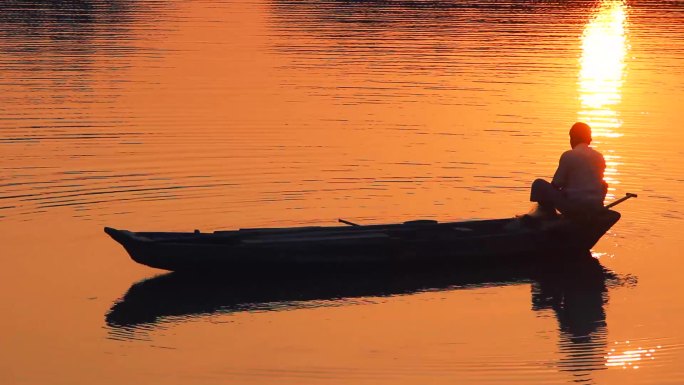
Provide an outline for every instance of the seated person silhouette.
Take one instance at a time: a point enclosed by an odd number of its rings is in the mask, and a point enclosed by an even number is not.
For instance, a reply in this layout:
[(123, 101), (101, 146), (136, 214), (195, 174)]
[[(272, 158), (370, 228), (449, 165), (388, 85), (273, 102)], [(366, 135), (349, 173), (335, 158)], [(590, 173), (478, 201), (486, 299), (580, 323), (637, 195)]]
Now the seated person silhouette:
[(589, 146), (592, 140), (591, 128), (585, 123), (578, 122), (573, 125), (569, 131), (571, 150), (564, 152), (560, 158), (559, 164), (551, 183), (541, 179), (535, 180), (531, 187), (530, 201), (538, 203), (537, 208), (527, 215), (538, 218), (551, 217), (557, 215), (556, 209), (566, 216), (589, 214), (603, 209), (603, 204), (607, 191), (607, 184), (603, 179), (606, 165), (604, 158), (600, 153)]

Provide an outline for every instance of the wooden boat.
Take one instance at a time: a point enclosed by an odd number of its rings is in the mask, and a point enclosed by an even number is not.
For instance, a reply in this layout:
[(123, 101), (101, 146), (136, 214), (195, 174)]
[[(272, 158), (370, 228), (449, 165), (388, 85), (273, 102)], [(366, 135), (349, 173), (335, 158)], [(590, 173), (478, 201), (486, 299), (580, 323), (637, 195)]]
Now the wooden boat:
[(245, 229), (207, 233), (196, 232), (133, 232), (105, 227), (105, 232), (122, 245), (135, 262), (156, 268), (175, 271), (206, 270), (240, 273), (247, 271), (340, 268), (365, 269), (373, 266), (383, 268), (395, 266), (439, 266), (452, 263), (486, 265), (518, 262), (520, 260), (589, 250), (620, 218), (620, 213), (606, 209), (589, 217), (571, 219), (561, 216), (546, 219), (514, 218), (439, 223), (432, 220), (419, 220), (387, 225), (279, 228)]

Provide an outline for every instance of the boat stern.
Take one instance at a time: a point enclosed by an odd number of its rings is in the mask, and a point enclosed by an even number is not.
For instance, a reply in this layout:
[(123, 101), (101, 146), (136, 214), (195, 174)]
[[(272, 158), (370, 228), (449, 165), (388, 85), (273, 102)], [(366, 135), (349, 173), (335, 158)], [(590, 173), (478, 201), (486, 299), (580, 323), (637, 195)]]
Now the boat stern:
[(575, 226), (578, 226), (580, 236), (578, 240), (583, 249), (589, 250), (618, 222), (621, 217), (619, 212), (611, 210), (605, 210), (599, 214), (590, 218), (586, 221), (581, 221)]

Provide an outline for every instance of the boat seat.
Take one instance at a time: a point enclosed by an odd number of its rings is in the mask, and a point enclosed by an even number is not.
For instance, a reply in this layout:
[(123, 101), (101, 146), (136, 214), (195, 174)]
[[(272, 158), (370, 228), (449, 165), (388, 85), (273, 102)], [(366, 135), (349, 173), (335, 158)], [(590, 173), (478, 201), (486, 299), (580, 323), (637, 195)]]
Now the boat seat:
[(403, 222), (404, 225), (421, 225), (436, 224), (439, 222), (435, 220), (421, 219), (419, 220), (414, 220)]

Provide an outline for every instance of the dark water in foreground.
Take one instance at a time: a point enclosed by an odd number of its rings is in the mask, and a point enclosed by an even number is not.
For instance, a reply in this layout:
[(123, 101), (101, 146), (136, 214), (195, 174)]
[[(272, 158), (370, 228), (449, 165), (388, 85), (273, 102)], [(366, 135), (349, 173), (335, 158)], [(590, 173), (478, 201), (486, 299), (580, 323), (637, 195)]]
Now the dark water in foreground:
[[(258, 0), (246, 2), (133, 0), (71, 2), (17, 0), (0, 3), (0, 241), (2, 245), (0, 384), (26, 384), (405, 383), (531, 384), (582, 383), (609, 384), (680, 384), (684, 334), (679, 326), (684, 313), (680, 267), (683, 184), (681, 96), (684, 92), (684, 7), (673, 1), (408, 1)], [(549, 276), (527, 271), (500, 271), (296, 276), (198, 279), (168, 274), (135, 264), (101, 231), (104, 225), (135, 230), (211, 230), (267, 226), (332, 225), (339, 217), (366, 224), (429, 218), (444, 220), (508, 217), (527, 210), (527, 187), (532, 179), (551, 176), (560, 153), (567, 148), (567, 128), (578, 119), (594, 126), (594, 144), (607, 158), (611, 200), (633, 191), (640, 197), (618, 206), (623, 218), (595, 247), (592, 255), (612, 273), (588, 276), (567, 271)]]

